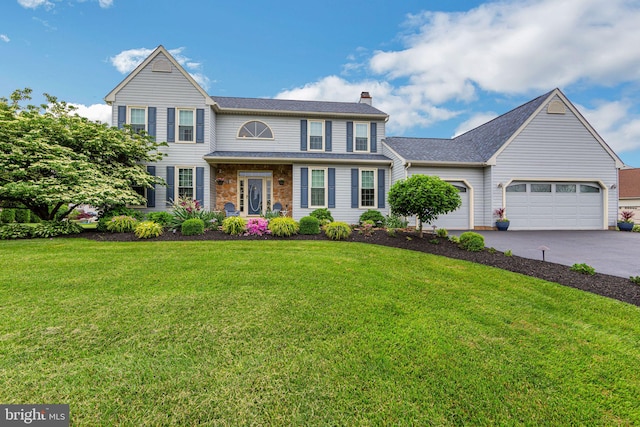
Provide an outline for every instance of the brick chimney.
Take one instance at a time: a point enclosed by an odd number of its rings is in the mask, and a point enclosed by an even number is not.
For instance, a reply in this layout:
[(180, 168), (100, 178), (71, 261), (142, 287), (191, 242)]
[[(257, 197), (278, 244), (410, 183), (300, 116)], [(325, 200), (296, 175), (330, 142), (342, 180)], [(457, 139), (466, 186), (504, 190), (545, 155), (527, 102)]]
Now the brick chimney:
[(360, 101), (358, 102), (363, 103), (368, 105), (372, 105), (372, 98), (369, 92), (362, 92), (361, 94)]

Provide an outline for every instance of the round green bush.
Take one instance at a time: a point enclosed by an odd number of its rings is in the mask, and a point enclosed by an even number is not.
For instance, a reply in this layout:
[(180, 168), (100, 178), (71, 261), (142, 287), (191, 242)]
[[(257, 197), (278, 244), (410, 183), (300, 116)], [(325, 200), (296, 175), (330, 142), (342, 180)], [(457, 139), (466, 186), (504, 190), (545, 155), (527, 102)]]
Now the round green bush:
[(142, 239), (146, 239), (160, 236), (163, 232), (163, 226), (159, 223), (152, 221), (148, 220), (140, 222), (135, 226), (134, 233), (137, 238)]
[(352, 231), (350, 226), (346, 223), (337, 221), (338, 222), (332, 222), (326, 225), (324, 230), (326, 235), (333, 240), (342, 240), (347, 238), (351, 235)]
[(299, 225), (293, 218), (287, 217), (280, 217), (270, 220), (268, 227), (272, 235), (280, 237), (288, 237), (298, 233), (299, 229)]
[(194, 218), (186, 220), (182, 223), (181, 229), (181, 233), (186, 236), (199, 235), (204, 234), (205, 225), (203, 220), (199, 218)]
[(147, 221), (152, 221), (165, 227), (170, 225), (173, 220), (173, 215), (168, 212), (161, 211), (163, 212), (149, 212), (146, 216)]
[(30, 217), (30, 211), (27, 209), (16, 209), (15, 212), (15, 221), (19, 223), (29, 223)]
[(246, 221), (242, 218), (238, 216), (232, 216), (230, 217), (226, 217), (222, 222), (222, 229), (224, 233), (232, 235), (240, 235), (246, 231)]
[(328, 208), (320, 208), (316, 209), (310, 213), (310, 216), (317, 218), (322, 224), (323, 222), (324, 221), (333, 222), (334, 220)]
[(300, 234), (307, 235), (314, 235), (320, 233), (320, 222), (317, 218), (310, 216), (306, 216), (301, 218), (299, 223), (300, 227)]
[(459, 244), (461, 248), (470, 251), (475, 252), (484, 250), (485, 245), (483, 236), (477, 233), (473, 232), (465, 232), (460, 235), (459, 240)]
[(380, 225), (384, 225), (385, 219), (383, 215), (377, 210), (369, 209), (360, 216), (359, 221), (361, 225), (365, 221), (371, 221), (376, 226)]

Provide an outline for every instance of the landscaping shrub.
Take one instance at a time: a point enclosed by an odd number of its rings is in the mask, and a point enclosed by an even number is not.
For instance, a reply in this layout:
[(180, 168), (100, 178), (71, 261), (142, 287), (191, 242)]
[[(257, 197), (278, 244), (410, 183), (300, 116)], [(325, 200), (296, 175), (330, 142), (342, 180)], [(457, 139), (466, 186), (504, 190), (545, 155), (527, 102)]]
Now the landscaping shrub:
[(320, 233), (320, 223), (318, 219), (314, 217), (310, 216), (306, 216), (301, 218), (299, 224), (299, 230), (300, 234), (307, 235), (314, 235)]
[(72, 221), (43, 221), (31, 227), (32, 229), (31, 233), (32, 237), (43, 238), (49, 238), (64, 235), (78, 234), (84, 231), (83, 230), (82, 226)]
[(232, 235), (239, 235), (245, 232), (246, 228), (246, 223), (244, 219), (238, 216), (234, 216), (232, 217), (228, 217), (223, 220), (222, 225), (223, 232)]
[(0, 225), (0, 240), (8, 240), (17, 239), (28, 238), (32, 236), (32, 227), (28, 225), (24, 224), (13, 223), (11, 224), (6, 224)]
[(325, 233), (330, 239), (335, 240), (340, 240), (348, 238), (351, 234), (352, 231), (350, 226), (346, 223), (337, 221), (338, 222), (332, 222), (326, 225), (325, 229)]
[(145, 239), (157, 237), (162, 235), (164, 229), (162, 224), (149, 220), (148, 220), (137, 223), (135, 226), (134, 231), (135, 236), (140, 239)]
[(634, 232), (640, 232), (640, 225), (634, 225), (633, 229), (631, 230)]
[(459, 244), (460, 240), (460, 238), (458, 236), (452, 235), (448, 237), (449, 241), (455, 244)]
[(635, 284), (638, 285), (640, 285), (640, 276), (630, 276), (630, 281)]
[(385, 224), (386, 228), (390, 229), (397, 228), (403, 228), (401, 229), (407, 228), (408, 224), (408, 221), (407, 221), (402, 217), (398, 215), (392, 214), (385, 217)]
[(459, 244), (461, 248), (470, 251), (475, 252), (483, 250), (485, 245), (483, 236), (477, 233), (473, 232), (465, 232), (460, 235), (459, 240)]
[(226, 213), (223, 211), (212, 211), (211, 214), (212, 218), (208, 221), (211, 225), (211, 227), (215, 227), (215, 229), (216, 229), (221, 226), (223, 222), (226, 217)]
[(321, 225), (325, 223), (333, 222), (334, 220), (328, 208), (320, 208), (316, 209), (310, 213), (310, 216), (317, 218), (320, 222)]
[(95, 230), (103, 232), (109, 231), (107, 227), (112, 217), (125, 215), (134, 218), (139, 221), (143, 220), (144, 216), (142, 212), (138, 210), (133, 209), (122, 206), (116, 207), (110, 207), (104, 210), (99, 213), (99, 219)]
[(7, 224), (15, 222), (15, 209), (9, 208), (3, 208), (1, 212), (0, 213), (0, 222), (3, 223)]
[(287, 217), (281, 217), (272, 219), (269, 223), (269, 229), (272, 235), (280, 237), (289, 237), (293, 235), (298, 233), (299, 229), (299, 225), (293, 218)]
[(445, 238), (448, 236), (448, 230), (445, 228), (439, 228), (436, 230), (436, 234), (438, 237)]
[(572, 271), (587, 275), (595, 275), (595, 268), (585, 263), (576, 263), (571, 266), (570, 269)]
[(32, 223), (40, 223), (41, 221), (40, 217), (36, 214), (34, 212), (30, 211), (30, 218), (29, 222)]
[(119, 215), (113, 217), (106, 223), (107, 231), (120, 233), (133, 231), (137, 222), (136, 218), (126, 215)]
[(374, 226), (374, 222), (371, 220), (365, 220), (361, 225), (359, 231), (359, 233), (365, 235), (363, 236), (368, 237), (372, 235), (373, 233)]
[(173, 220), (173, 216), (171, 213), (162, 211), (163, 212), (153, 212), (147, 213), (146, 217), (148, 221), (154, 222), (164, 227), (168, 227)]
[(184, 221), (181, 226), (181, 233), (186, 236), (200, 235), (204, 234), (205, 223), (202, 219), (198, 218), (192, 218)]
[(505, 256), (509, 257), (513, 256), (512, 250), (506, 250), (504, 253)]
[(204, 223), (209, 224), (212, 219), (216, 218), (216, 213), (202, 209), (199, 201), (185, 198), (180, 198), (173, 204), (173, 217), (171, 225), (174, 228), (180, 228), (183, 222), (189, 219), (201, 219)]
[(15, 221), (19, 223), (29, 223), (30, 217), (30, 211), (27, 209), (15, 209)]
[(270, 230), (268, 229), (269, 221), (264, 218), (250, 218), (247, 222), (246, 227), (246, 231), (245, 235), (256, 235), (261, 236), (264, 234), (271, 234)]
[(385, 224), (385, 219), (383, 215), (378, 210), (370, 209), (365, 212), (359, 217), (359, 223), (361, 224), (367, 221), (372, 221), (373, 226), (381, 226)]

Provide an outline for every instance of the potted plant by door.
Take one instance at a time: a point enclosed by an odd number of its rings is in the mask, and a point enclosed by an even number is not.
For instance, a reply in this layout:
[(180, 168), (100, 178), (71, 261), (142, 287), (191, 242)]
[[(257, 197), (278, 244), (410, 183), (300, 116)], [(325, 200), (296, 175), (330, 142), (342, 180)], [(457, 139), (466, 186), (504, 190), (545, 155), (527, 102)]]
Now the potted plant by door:
[(496, 221), (496, 228), (500, 231), (507, 231), (510, 224), (510, 222), (505, 215), (506, 211), (505, 207), (501, 207), (496, 209), (495, 208), (494, 215), (499, 218)]
[(634, 216), (634, 211), (630, 211), (626, 210), (628, 211), (622, 211), (620, 215), (621, 219), (617, 221), (617, 225), (620, 231), (632, 231), (634, 226), (634, 221), (633, 223), (632, 219)]

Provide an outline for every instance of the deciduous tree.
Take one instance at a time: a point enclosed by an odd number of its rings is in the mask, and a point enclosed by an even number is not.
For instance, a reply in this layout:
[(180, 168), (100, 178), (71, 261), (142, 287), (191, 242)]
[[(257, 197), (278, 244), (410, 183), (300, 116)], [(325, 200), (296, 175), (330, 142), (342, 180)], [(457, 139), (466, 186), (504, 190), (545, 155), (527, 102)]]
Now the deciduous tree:
[(133, 185), (150, 188), (153, 184), (162, 184), (161, 180), (147, 173), (144, 163), (159, 160), (163, 155), (157, 150), (162, 144), (143, 132), (139, 134), (127, 126), (122, 130), (103, 123), (93, 122), (74, 113), (74, 108), (66, 103), (46, 94), (47, 103), (39, 106), (20, 104), (30, 99), (31, 89), (16, 90), (9, 100), (0, 97), (0, 201), (24, 205), (44, 220), (64, 217), (80, 204), (99, 206), (143, 203), (144, 199), (132, 189)]

